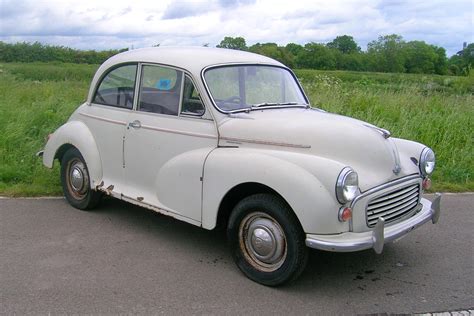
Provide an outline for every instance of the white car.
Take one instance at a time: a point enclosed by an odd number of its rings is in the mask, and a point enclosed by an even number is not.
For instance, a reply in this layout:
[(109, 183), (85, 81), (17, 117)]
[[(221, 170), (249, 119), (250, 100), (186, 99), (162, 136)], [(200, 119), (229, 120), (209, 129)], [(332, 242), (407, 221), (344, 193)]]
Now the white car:
[(339, 252), (357, 251), (372, 248), (380, 254), (385, 243), (400, 237), (428, 221), (437, 222), (440, 214), (440, 194), (431, 202), (421, 196), (428, 187), (435, 163), (434, 151), (421, 144), (391, 137), (388, 131), (361, 121), (312, 108), (300, 84), (291, 70), (275, 60), (252, 53), (215, 48), (167, 48), (161, 47), (135, 50), (116, 55), (105, 62), (97, 71), (92, 81), (87, 101), (76, 110), (67, 122), (50, 135), (43, 153), (43, 164), (51, 169), (56, 158), (61, 164), (61, 180), (65, 196), (71, 205), (79, 209), (90, 209), (97, 205), (101, 195), (106, 194), (210, 230), (219, 225), (225, 228), (234, 259), (241, 271), (252, 280), (271, 287), (296, 279), (306, 266), (309, 248)]

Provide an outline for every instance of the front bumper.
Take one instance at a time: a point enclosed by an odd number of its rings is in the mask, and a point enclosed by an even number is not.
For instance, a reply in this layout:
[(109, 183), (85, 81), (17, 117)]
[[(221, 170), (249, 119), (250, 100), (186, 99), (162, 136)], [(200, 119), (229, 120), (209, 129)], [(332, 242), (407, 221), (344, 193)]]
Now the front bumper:
[(398, 239), (427, 222), (431, 220), (433, 224), (437, 223), (440, 215), (440, 206), (441, 194), (437, 193), (433, 202), (423, 198), (421, 199), (422, 209), (416, 214), (407, 220), (385, 227), (385, 222), (383, 218), (380, 218), (372, 231), (357, 233), (350, 232), (333, 235), (321, 235), (307, 234), (306, 241), (306, 245), (311, 248), (336, 252), (351, 252), (373, 248), (376, 253), (380, 254), (383, 250), (384, 244)]

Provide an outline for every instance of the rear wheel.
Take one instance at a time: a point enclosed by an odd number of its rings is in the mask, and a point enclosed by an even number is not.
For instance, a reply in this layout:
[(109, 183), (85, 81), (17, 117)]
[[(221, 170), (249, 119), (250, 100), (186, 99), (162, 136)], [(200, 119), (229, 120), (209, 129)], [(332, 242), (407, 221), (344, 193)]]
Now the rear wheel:
[(87, 166), (80, 152), (76, 148), (68, 149), (61, 160), (61, 181), (64, 194), (69, 203), (76, 208), (83, 210), (94, 208), (99, 202), (101, 197), (101, 193), (91, 189), (90, 184), (89, 172), (88, 171)]
[(258, 194), (247, 197), (238, 203), (230, 216), (227, 233), (233, 256), (238, 267), (247, 277), (259, 283), (270, 286), (276, 286), (296, 279), (303, 271), (307, 262), (308, 252), (304, 242), (304, 234), (299, 223), (291, 209), (278, 197), (268, 194)]

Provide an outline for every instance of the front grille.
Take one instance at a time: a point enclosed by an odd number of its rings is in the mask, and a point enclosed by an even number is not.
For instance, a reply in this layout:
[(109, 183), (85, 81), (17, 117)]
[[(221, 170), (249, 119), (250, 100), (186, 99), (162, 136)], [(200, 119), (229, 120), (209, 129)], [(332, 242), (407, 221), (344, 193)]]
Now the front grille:
[(391, 222), (411, 213), (416, 207), (419, 201), (420, 189), (419, 184), (417, 183), (390, 192), (369, 201), (367, 208), (367, 222), (369, 227), (375, 226), (379, 217), (383, 217), (386, 223)]

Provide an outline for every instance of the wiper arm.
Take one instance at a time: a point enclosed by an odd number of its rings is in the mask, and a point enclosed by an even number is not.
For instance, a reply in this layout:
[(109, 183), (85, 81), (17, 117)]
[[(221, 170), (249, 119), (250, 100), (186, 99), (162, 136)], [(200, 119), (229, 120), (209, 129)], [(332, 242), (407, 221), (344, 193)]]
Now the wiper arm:
[(266, 102), (262, 103), (254, 104), (244, 108), (236, 109), (229, 112), (232, 113), (236, 113), (247, 112), (247, 113), (253, 110), (256, 110), (261, 107), (268, 106), (296, 105), (300, 105), (308, 107), (310, 106), (307, 104), (301, 104), (297, 102), (287, 102), (279, 103)]
[(251, 108), (256, 108), (264, 106), (271, 106), (288, 105), (298, 105), (298, 103), (296, 102), (289, 102), (279, 103), (263, 102), (265, 103), (260, 103), (251, 105)]

